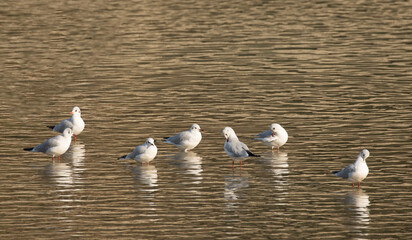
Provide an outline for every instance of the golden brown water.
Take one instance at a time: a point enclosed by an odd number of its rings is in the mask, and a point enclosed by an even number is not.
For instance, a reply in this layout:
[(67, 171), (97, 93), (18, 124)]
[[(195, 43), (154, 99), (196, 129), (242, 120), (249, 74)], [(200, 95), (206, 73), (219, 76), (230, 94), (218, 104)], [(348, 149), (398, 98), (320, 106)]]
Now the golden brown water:
[[(411, 181), (412, 59), (412, 9), (409, 1), (66, 1), (43, 1), (3, 1), (0, 5), (0, 122), (1, 126), (0, 159), (0, 235), (2, 239), (30, 239), (37, 238), (60, 239), (128, 239), (268, 239), (405, 239), (412, 238), (410, 218), (412, 207)], [(56, 135), (46, 127), (66, 118), (74, 105), (80, 106), (87, 127), (61, 161), (52, 162), (45, 154), (22, 151)], [(141, 166), (133, 161), (116, 160), (150, 137), (158, 140), (189, 128), (196, 121), (205, 131), (201, 144), (190, 154), (181, 154), (172, 146), (157, 141), (158, 155), (150, 166)], [(220, 131), (226, 126), (233, 127), (241, 140), (262, 157), (243, 162), (242, 169), (232, 169), (231, 159), (223, 151), (224, 139)], [(330, 174), (354, 161), (363, 147), (371, 152), (368, 162), (370, 172), (361, 189), (352, 189), (351, 184)], [(261, 143), (252, 140), (253, 135), (266, 130), (273, 121), (282, 124), (289, 133), (289, 140), (279, 153), (273, 153)]]

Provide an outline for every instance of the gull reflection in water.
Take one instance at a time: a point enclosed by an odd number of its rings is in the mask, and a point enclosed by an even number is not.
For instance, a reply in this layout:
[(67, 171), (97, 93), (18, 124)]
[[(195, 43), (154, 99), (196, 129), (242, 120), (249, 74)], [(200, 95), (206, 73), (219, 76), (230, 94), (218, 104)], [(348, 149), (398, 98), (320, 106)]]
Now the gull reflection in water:
[(262, 156), (263, 165), (268, 166), (273, 175), (274, 188), (279, 191), (276, 197), (276, 201), (280, 204), (283, 202), (279, 200), (284, 200), (286, 195), (288, 194), (288, 188), (289, 184), (288, 182), (288, 178), (290, 171), (289, 172), (288, 156), (286, 152), (268, 152)]
[[(83, 165), (84, 165), (85, 152), (85, 148), (84, 144), (78, 143), (74, 143), (62, 157), (63, 161), (61, 162), (52, 162), (46, 166), (46, 174), (57, 186), (62, 188), (57, 191), (69, 191), (74, 189), (77, 187), (74, 185), (81, 183), (81, 178), (80, 174), (84, 171)], [(62, 162), (65, 160), (70, 160), (70, 162)]]
[(55, 191), (61, 192), (70, 191), (72, 187), (74, 182), (73, 177), (73, 171), (69, 163), (57, 162), (52, 162), (47, 165), (45, 171), (48, 178), (52, 180), (52, 182), (57, 186), (62, 188)]
[(84, 166), (85, 150), (85, 145), (80, 143), (81, 142), (76, 142), (72, 144), (68, 150), (64, 155), (66, 155), (63, 157), (70, 159), (72, 162), (74, 168), (79, 168), (83, 166)]
[[(45, 166), (45, 175), (54, 187), (52, 193), (56, 194), (56, 204), (52, 206), (62, 210), (60, 214), (55, 217), (60, 221), (69, 223), (73, 221), (70, 213), (77, 202), (81, 201), (81, 199), (77, 193), (80, 189), (82, 180), (81, 173), (85, 170), (83, 169), (85, 154), (85, 146), (78, 142), (70, 146), (67, 152), (62, 157), (60, 161), (54, 161)], [(71, 225), (68, 225), (66, 230), (71, 231)]]
[(198, 156), (195, 152), (180, 152), (176, 154), (169, 156), (179, 168), (183, 170), (184, 172), (185, 173), (191, 176), (192, 182), (194, 184), (200, 184), (202, 180), (202, 171), (203, 173), (202, 164), (202, 157)]
[(82, 179), (81, 174), (83, 173), (84, 169), (85, 149), (85, 145), (80, 142), (74, 142), (70, 147), (68, 151), (65, 155), (67, 155), (63, 157), (70, 159), (72, 164), (73, 176), (74, 180), (76, 184), (82, 183)]
[(347, 193), (344, 199), (344, 203), (346, 207), (346, 209), (350, 214), (350, 222), (349, 227), (351, 228), (351, 232), (358, 236), (359, 240), (369, 235), (367, 231), (369, 226), (370, 220), (370, 216), (368, 207), (370, 206), (369, 196), (361, 189), (357, 189), (351, 191)]
[(248, 175), (246, 171), (242, 171), (238, 173), (234, 173), (231, 175), (225, 176), (225, 179), (224, 198), (226, 201), (226, 205), (227, 209), (233, 209), (238, 207), (239, 203), (239, 202), (243, 197), (243, 190), (249, 187), (248, 179)]
[(133, 167), (131, 167), (131, 170), (134, 174), (136, 180), (140, 183), (147, 186), (152, 187), (151, 189), (153, 189), (150, 191), (157, 191), (157, 186), (158, 176), (156, 167), (153, 165), (142, 165), (138, 164), (137, 166)]
[(133, 173), (135, 179), (137, 183), (136, 186), (139, 191), (144, 194), (140, 196), (145, 200), (141, 203), (148, 204), (148, 210), (156, 210), (155, 205), (154, 198), (155, 200), (155, 194), (158, 190), (158, 177), (157, 168), (153, 165), (144, 165), (136, 164), (138, 165), (130, 168)]

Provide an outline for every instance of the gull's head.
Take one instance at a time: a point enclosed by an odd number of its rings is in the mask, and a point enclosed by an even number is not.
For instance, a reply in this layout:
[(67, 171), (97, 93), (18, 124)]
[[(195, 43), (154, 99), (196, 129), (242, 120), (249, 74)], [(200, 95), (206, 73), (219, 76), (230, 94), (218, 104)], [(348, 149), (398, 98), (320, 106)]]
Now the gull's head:
[(70, 138), (73, 134), (73, 130), (71, 128), (67, 128), (63, 131), (63, 135), (66, 136), (70, 136)]
[(71, 114), (79, 114), (80, 116), (81, 112), (81, 111), (79, 107), (78, 106), (74, 106), (76, 107), (73, 107)]
[(199, 131), (199, 132), (203, 131), (202, 127), (201, 129), (199, 125), (195, 123), (195, 124), (192, 125), (190, 129), (192, 131)]
[(230, 127), (225, 127), (222, 131), (223, 135), (226, 139), (227, 142), (229, 142), (229, 138), (234, 135), (235, 135), (235, 134), (234, 130)]
[(272, 133), (272, 136), (274, 136), (278, 130), (279, 131), (281, 128), (281, 126), (279, 124), (275, 123), (274, 123), (270, 125), (270, 129)]
[(146, 140), (146, 144), (150, 146), (150, 145), (155, 146), (154, 139), (153, 138), (149, 138)]
[(362, 157), (362, 158), (365, 162), (366, 160), (369, 156), (370, 154), (368, 150), (367, 149), (363, 149), (360, 153), (359, 156)]

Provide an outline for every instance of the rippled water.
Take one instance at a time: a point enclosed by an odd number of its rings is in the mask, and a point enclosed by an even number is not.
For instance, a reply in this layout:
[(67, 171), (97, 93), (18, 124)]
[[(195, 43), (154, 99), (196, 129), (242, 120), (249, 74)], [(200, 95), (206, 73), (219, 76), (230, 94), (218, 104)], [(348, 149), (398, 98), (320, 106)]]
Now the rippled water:
[[(0, 3), (0, 122), (1, 126), (0, 159), (0, 234), (1, 238), (102, 239), (113, 238), (166, 239), (239, 239), (343, 239), (412, 238), (410, 216), (412, 208), (411, 180), (412, 60), (412, 10), (410, 1), (64, 1), (4, 1)], [(47, 127), (69, 116), (73, 105), (81, 106), (86, 128), (59, 163), (40, 153), (23, 152), (23, 148), (33, 146), (54, 135)], [(195, 121), (205, 130), (201, 144), (191, 153), (180, 153), (172, 146), (157, 141), (158, 157), (148, 166), (141, 166), (133, 161), (116, 160), (150, 137), (158, 140), (189, 128)], [(368, 148), (372, 155), (367, 159), (370, 171), (360, 190), (351, 188), (351, 184), (330, 174), (354, 161), (362, 148)], [(238, 135), (260, 158), (247, 160), (233, 169), (231, 160), (223, 150), (224, 139), (220, 131), (226, 126), (232, 126)], [(273, 121), (282, 124), (289, 133), (288, 143), (277, 153), (252, 140), (253, 135), (266, 130)]]

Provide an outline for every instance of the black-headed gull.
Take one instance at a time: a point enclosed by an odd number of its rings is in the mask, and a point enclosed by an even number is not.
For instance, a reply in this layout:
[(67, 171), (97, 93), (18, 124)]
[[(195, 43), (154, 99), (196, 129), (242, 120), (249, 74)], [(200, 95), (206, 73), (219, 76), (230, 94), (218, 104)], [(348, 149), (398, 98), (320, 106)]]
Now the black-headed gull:
[(332, 173), (337, 176), (343, 178), (347, 180), (352, 181), (352, 185), (354, 188), (354, 182), (358, 182), (358, 188), (360, 188), (360, 182), (368, 176), (369, 170), (366, 161), (370, 154), (368, 150), (367, 149), (363, 149), (358, 156), (356, 160), (353, 164), (351, 164), (339, 171), (333, 171)]
[(275, 146), (279, 152), (279, 147), (283, 146), (287, 141), (288, 139), (288, 134), (284, 128), (279, 124), (275, 123), (273, 123), (272, 125), (271, 123), (269, 130), (268, 130), (257, 135), (256, 136), (255, 140), (258, 140), (262, 142), (267, 146), (272, 148), (272, 152)]
[(54, 126), (47, 126), (50, 128), (54, 131), (58, 132), (62, 132), (67, 128), (71, 128), (73, 131), (74, 141), (76, 141), (76, 136), (78, 135), (84, 130), (85, 124), (82, 118), (81, 117), (81, 111), (79, 107), (75, 106), (72, 110), (71, 115), (72, 113), (72, 117), (68, 119), (63, 120), (58, 124)]
[(145, 163), (148, 164), (156, 157), (157, 153), (157, 148), (154, 142), (154, 138), (148, 138), (144, 144), (135, 147), (135, 148), (130, 154), (120, 157), (119, 160), (128, 159), (134, 159), (134, 160), (143, 164)]
[(225, 127), (222, 131), (223, 135), (226, 139), (224, 146), (224, 149), (227, 154), (233, 159), (232, 163), (232, 167), (234, 164), (234, 160), (239, 158), (240, 162), (240, 166), (241, 164), (241, 160), (242, 158), (251, 157), (259, 157), (259, 155), (256, 155), (251, 152), (247, 146), (247, 145), (242, 142), (240, 142), (234, 131), (231, 127)]
[(200, 142), (202, 138), (201, 130), (202, 131), (203, 131), (198, 124), (196, 124), (196, 123), (192, 125), (190, 129), (179, 133), (179, 134), (169, 137), (164, 138), (164, 142), (175, 145), (179, 150), (186, 152), (196, 147)]
[(26, 151), (39, 152), (45, 153), (51, 156), (53, 161), (55, 156), (57, 156), (60, 161), (60, 155), (64, 154), (69, 148), (71, 143), (71, 138), (73, 134), (73, 132), (71, 128), (66, 128), (63, 132), (63, 134), (61, 135), (56, 136), (47, 140), (41, 144), (38, 145), (32, 148), (25, 148)]

